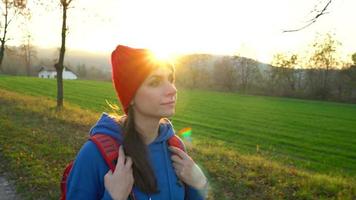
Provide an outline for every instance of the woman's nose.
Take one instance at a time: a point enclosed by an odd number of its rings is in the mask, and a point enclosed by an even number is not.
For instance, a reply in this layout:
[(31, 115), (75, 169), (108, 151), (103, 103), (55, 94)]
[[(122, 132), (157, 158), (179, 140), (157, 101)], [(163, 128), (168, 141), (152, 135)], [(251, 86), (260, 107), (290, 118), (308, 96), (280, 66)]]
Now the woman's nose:
[(174, 83), (169, 82), (167, 88), (166, 93), (168, 96), (175, 95), (176, 95), (177, 91), (177, 90)]

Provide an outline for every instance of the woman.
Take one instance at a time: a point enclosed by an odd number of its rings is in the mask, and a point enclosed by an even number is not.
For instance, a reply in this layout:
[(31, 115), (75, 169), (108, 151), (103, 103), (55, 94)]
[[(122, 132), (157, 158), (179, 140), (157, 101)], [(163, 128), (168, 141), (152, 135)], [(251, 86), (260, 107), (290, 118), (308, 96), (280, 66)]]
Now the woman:
[(120, 45), (112, 52), (112, 75), (114, 86), (122, 107), (126, 115), (119, 119), (104, 113), (90, 131), (90, 135), (101, 134), (107, 134), (114, 138), (120, 143), (119, 156), (114, 173), (109, 169), (94, 143), (90, 141), (86, 142), (78, 154), (67, 181), (67, 199), (104, 199), (127, 200), (131, 192), (136, 200), (150, 199), (155, 200), (196, 200), (205, 199), (208, 182), (202, 171), (186, 153), (178, 148), (167, 145), (167, 140), (175, 134), (170, 122), (166, 119), (174, 115), (177, 92), (174, 82), (175, 77), (173, 66), (166, 62), (158, 62), (152, 58), (152, 54), (147, 49), (136, 49)]

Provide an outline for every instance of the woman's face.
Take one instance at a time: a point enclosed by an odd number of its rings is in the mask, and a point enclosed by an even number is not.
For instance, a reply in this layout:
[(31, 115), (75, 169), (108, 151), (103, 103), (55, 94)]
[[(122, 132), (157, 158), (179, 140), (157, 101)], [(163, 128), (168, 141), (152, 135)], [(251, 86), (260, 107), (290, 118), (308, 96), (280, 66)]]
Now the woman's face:
[(138, 89), (133, 100), (134, 105), (133, 107), (136, 112), (146, 116), (154, 117), (158, 118), (169, 117), (173, 116), (175, 112), (175, 107), (177, 94), (177, 90), (175, 86), (175, 75), (172, 69), (168, 66), (160, 66), (149, 75), (141, 85)]

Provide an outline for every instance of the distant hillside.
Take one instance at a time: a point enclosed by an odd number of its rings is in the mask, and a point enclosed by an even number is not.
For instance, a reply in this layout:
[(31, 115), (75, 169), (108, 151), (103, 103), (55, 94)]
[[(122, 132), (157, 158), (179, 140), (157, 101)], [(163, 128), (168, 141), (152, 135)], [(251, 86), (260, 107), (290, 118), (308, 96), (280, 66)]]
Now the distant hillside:
[[(106, 53), (98, 53), (79, 50), (67, 49), (66, 51), (64, 65), (80, 76), (78, 77), (82, 79), (105, 80), (110, 80), (111, 74), (110, 52)], [(232, 56), (207, 54), (187, 54), (185, 55), (181, 55), (174, 63), (181, 68), (188, 68), (194, 70), (199, 70), (208, 71), (212, 73), (216, 64), (228, 60), (228, 63), (234, 65), (238, 65), (238, 62), (245, 63), (244, 66), (249, 67), (258, 67), (260, 71), (264, 72), (270, 65), (248, 58)], [(38, 72), (42, 66), (53, 67), (58, 58), (59, 49), (53, 48), (48, 48), (34, 47), (34, 52), (30, 53), (35, 56), (31, 59), (30, 76), (37, 76)], [(4, 68), (6, 74), (19, 75), (26, 75), (27, 73), (24, 56), (21, 56), (21, 51), (19, 47), (9, 47), (4, 60)]]
[[(66, 52), (65, 63), (71, 66), (85, 65), (87, 67), (93, 67), (98, 68), (104, 71), (111, 71), (110, 53), (97, 53), (84, 51), (80, 50), (76, 50), (68, 49)], [(181, 59), (193, 59), (194, 61), (189, 63), (196, 67), (200, 67), (205, 68), (208, 70), (212, 70), (215, 63), (224, 58), (235, 59), (245, 60), (252, 61), (262, 70), (266, 70), (270, 65), (265, 63), (263, 63), (253, 59), (245, 57), (235, 57), (223, 55), (205, 54), (187, 54), (180, 56), (176, 62), (180, 62)], [(44, 60), (49, 59), (53, 60), (57, 59), (58, 55), (58, 50), (53, 48), (37, 48), (37, 56), (39, 60), (43, 59)]]
[[(65, 63), (70, 65), (71, 66), (85, 65), (87, 67), (94, 67), (100, 69), (104, 71), (110, 71), (110, 54), (108, 53), (97, 53), (84, 51), (68, 49), (66, 52), (65, 57)], [(58, 56), (58, 50), (53, 48), (36, 48), (37, 54), (37, 59), (40, 60), (48, 60), (48, 59), (52, 61), (56, 60)]]

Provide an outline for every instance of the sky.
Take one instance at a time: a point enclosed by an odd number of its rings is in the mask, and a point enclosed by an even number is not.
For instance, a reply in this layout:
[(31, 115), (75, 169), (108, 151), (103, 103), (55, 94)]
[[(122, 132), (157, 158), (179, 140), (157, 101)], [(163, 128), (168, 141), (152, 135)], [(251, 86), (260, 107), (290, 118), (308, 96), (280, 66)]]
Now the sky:
[[(142, 48), (149, 48), (161, 54), (200, 53), (208, 53), (232, 55), (236, 54), (257, 59), (264, 62), (270, 62), (274, 53), (282, 52), (303, 52), (315, 39), (318, 33), (322, 34), (329, 33), (335, 34), (335, 38), (342, 43), (340, 53), (345, 57), (349, 56), (356, 51), (356, 29), (354, 25), (356, 17), (356, 0), (334, 0), (329, 9), (329, 13), (321, 17), (315, 24), (299, 32), (283, 33), (284, 29), (294, 29), (305, 25), (307, 21), (313, 17), (310, 12), (318, 2), (326, 2), (324, 0), (232, 0), (102, 0), (73, 0), (73, 7), (68, 12), (68, 23), (69, 33), (67, 37), (67, 48), (108, 54), (119, 44)], [(32, 44), (43, 47), (60, 47), (61, 16), (60, 9), (55, 7), (47, 9), (34, 5), (29, 1), (29, 6), (33, 12), (31, 23), (26, 26), (33, 38)], [(17, 27), (10, 30), (16, 35), (8, 44), (21, 44), (21, 33)]]

